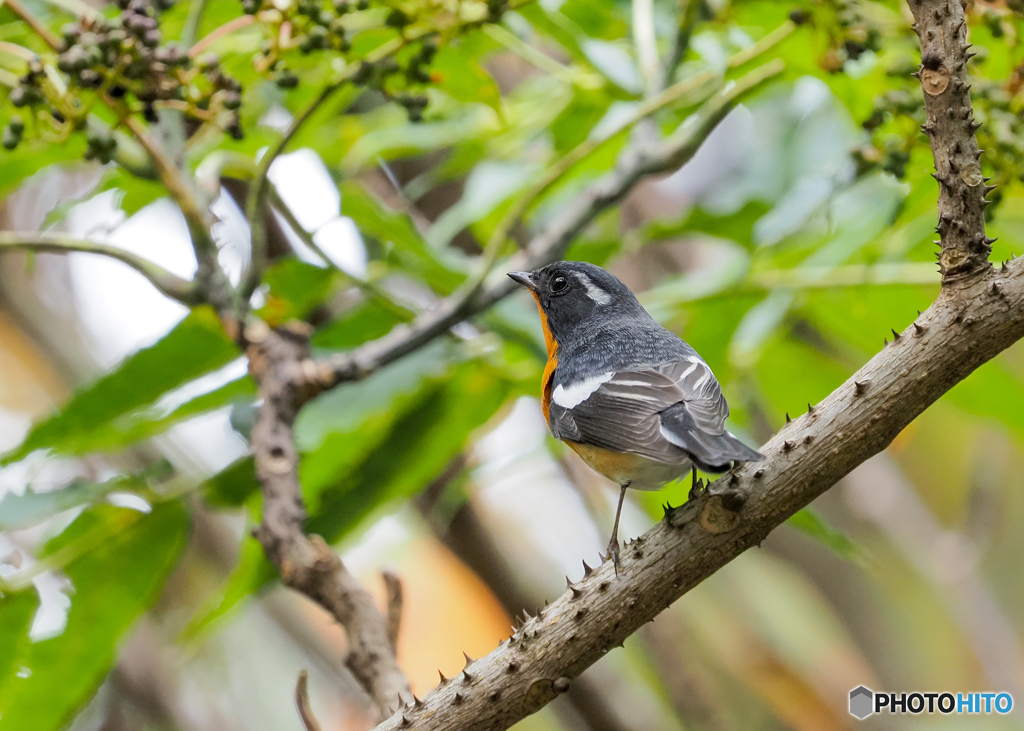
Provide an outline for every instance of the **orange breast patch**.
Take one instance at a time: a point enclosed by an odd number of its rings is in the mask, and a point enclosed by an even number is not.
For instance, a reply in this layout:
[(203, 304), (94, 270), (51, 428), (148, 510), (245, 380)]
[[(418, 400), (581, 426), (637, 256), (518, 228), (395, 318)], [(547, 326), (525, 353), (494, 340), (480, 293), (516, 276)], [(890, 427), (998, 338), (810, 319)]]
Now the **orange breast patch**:
[(546, 315), (540, 304), (538, 296), (534, 291), (533, 295), (537, 302), (548, 358), (542, 377), (542, 409), (546, 423), (549, 422), (549, 416), (553, 374), (558, 364), (557, 352), (558, 345), (549, 328)]

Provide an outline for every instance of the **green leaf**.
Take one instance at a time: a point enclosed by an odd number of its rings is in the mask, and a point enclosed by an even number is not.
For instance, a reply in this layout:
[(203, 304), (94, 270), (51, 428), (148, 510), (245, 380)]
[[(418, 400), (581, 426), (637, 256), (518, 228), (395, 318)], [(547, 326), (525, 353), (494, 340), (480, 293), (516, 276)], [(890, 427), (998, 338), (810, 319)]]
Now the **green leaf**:
[(824, 546), (840, 558), (862, 564), (867, 563), (869, 558), (867, 552), (858, 544), (828, 523), (820, 513), (811, 507), (806, 507), (789, 518), (786, 522)]
[(479, 63), (464, 53), (456, 46), (442, 46), (436, 54), (430, 68), (432, 79), (437, 86), (460, 102), (477, 102), (487, 104), (496, 110), (500, 110), (501, 96), (497, 84)]
[(259, 490), (259, 484), (256, 479), (254, 461), (253, 456), (246, 456), (237, 460), (207, 480), (204, 485), (203, 490), (204, 497), (209, 504), (222, 507), (238, 507), (244, 504), (248, 498)]
[(93, 503), (113, 491), (126, 488), (128, 484), (122, 477), (117, 479), (99, 483), (86, 480), (76, 480), (65, 487), (47, 492), (35, 492), (28, 488), (23, 495), (6, 494), (0, 502), (0, 529), (9, 530), (28, 527), (76, 506)]
[(454, 355), (446, 342), (438, 341), (388, 366), (362, 382), (343, 385), (318, 397), (300, 412), (295, 425), (296, 443), (303, 456), (299, 473), (310, 513), (317, 511), (321, 492), (334, 486), (361, 463), (371, 451), (386, 440), (394, 425), (402, 420), (404, 415), (424, 399), (449, 372)]
[[(88, 542), (89, 548), (63, 568), (74, 589), (64, 631), (58, 636), (32, 643), (24, 643), (25, 630), (16, 635), (17, 653), (13, 663), (0, 660), (0, 669), (6, 664), (9, 670), (25, 668), (20, 674), (0, 679), (0, 729), (9, 730), (54, 731), (64, 727), (79, 709), (87, 703), (115, 661), (118, 645), (137, 618), (152, 605), (184, 546), (189, 520), (178, 501), (157, 505), (149, 515), (103, 505), (85, 512), (47, 547), (47, 554)], [(94, 543), (95, 535), (103, 536), (101, 541)]]
[(317, 348), (340, 350), (351, 349), (367, 341), (381, 337), (389, 332), (400, 321), (393, 311), (377, 301), (366, 301), (333, 319), (329, 324), (313, 336), (312, 343)]
[[(38, 596), (34, 589), (27, 589), (22, 591), (0, 595), (0, 699), (5, 697), (7, 687), (21, 678), (16, 677), (22, 670), (21, 658), (26, 654), (30, 644), (29, 633), (39, 602)], [(4, 728), (4, 712), (0, 709), (0, 728)]]
[(449, 252), (445, 252), (432, 248), (419, 233), (407, 215), (388, 210), (355, 182), (344, 182), (340, 185), (343, 214), (353, 219), (361, 234), (375, 239), (396, 263), (424, 280), (434, 289), (443, 294), (448, 294), (461, 284), (465, 277), (462, 264)]
[(277, 262), (265, 273), (264, 282), (269, 288), (266, 304), (259, 312), (260, 316), (274, 327), (290, 319), (304, 319), (313, 308), (322, 303), (329, 293), (336, 273), (329, 269), (318, 267), (293, 257), (288, 257)]
[(311, 512), (307, 527), (310, 532), (321, 535), (329, 542), (337, 542), (384, 503), (412, 495), (426, 487), (465, 447), (473, 431), (485, 424), (505, 402), (510, 390), (510, 384), (490, 368), (478, 362), (469, 362), (459, 367), (455, 375), (395, 423), (389, 435), (347, 474), (339, 475), (332, 486), (322, 494), (316, 512)]
[(181, 639), (185, 641), (196, 641), (225, 619), (251, 596), (265, 587), (278, 577), (278, 569), (267, 559), (261, 543), (250, 535), (246, 535), (242, 543), (238, 562), (222, 589), (212, 597), (193, 617), (182, 632)]
[(4, 457), (0, 464), (7, 464), (21, 459), (37, 449), (50, 449), (62, 454), (81, 454), (94, 448), (95, 432), (109, 429), (110, 421), (137, 408), (150, 404), (166, 392), (227, 363), (238, 355), (237, 347), (225, 335), (214, 312), (208, 308), (197, 308), (159, 342), (128, 357), (116, 370), (75, 394), (62, 410), (34, 426), (21, 446)]
[(119, 167), (113, 166), (107, 168), (98, 192), (113, 190), (117, 191), (117, 204), (126, 216), (130, 217), (148, 205), (168, 195), (166, 189), (158, 182), (138, 177)]

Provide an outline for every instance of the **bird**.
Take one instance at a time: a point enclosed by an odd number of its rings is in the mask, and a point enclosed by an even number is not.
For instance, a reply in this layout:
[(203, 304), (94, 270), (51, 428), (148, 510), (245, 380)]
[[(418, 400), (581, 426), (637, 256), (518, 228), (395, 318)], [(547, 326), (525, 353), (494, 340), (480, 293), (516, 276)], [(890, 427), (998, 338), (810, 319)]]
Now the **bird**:
[(528, 289), (537, 302), (548, 357), (542, 378), (542, 410), (551, 434), (574, 450), (592, 469), (619, 485), (620, 491), (608, 552), (618, 574), (619, 560), (618, 525), (627, 489), (654, 490), (691, 472), (693, 495), (698, 489), (696, 470), (717, 474), (728, 470), (734, 462), (761, 461), (764, 456), (738, 439), (724, 427), (730, 411), (720, 385), (709, 366), (691, 346), (655, 321), (625, 284), (598, 265), (576, 261), (558, 261), (532, 272), (510, 271), (508, 277)]

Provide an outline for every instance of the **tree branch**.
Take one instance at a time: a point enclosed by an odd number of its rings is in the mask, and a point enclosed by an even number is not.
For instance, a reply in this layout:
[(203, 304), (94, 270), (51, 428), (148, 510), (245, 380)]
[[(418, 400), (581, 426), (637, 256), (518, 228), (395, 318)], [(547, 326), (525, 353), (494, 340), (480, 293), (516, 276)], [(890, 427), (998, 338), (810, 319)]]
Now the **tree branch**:
[(251, 436), (258, 479), (264, 496), (263, 522), (253, 531), (269, 558), (277, 567), (285, 584), (309, 597), (328, 610), (346, 630), (349, 650), (346, 665), (378, 707), (380, 719), (386, 718), (411, 694), (408, 683), (398, 666), (389, 636), (388, 623), (377, 608), (372, 598), (319, 536), (307, 537), (302, 531), (306, 516), (297, 471), (298, 455), (294, 444), (293, 425), (298, 408), (308, 395), (296, 391), (304, 380), (296, 372), (309, 364), (308, 327), (297, 325), (274, 332), (261, 323), (246, 329), (250, 372), (259, 385), (259, 392), (263, 403)]
[[(229, 312), (232, 301), (232, 292), (230, 284), (217, 259), (217, 247), (212, 235), (212, 219), (208, 208), (199, 201), (193, 182), (164, 151), (158, 142), (151, 137), (143, 124), (128, 114), (122, 120), (151, 158), (158, 178), (183, 214), (190, 234), (191, 243), (197, 259), (196, 285), (206, 302), (210, 303), (223, 316)], [(118, 108), (109, 98), (106, 102), (113, 108)]]
[(201, 294), (195, 282), (183, 279), (144, 258), (117, 247), (90, 241), (76, 239), (67, 235), (37, 232), (0, 232), (0, 250), (21, 250), (50, 253), (82, 252), (100, 255), (115, 259), (126, 264), (141, 274), (152, 283), (155, 288), (168, 297), (189, 306), (198, 305), (202, 300)]
[(938, 211), (939, 219), (937, 230), (941, 237), (941, 252), (938, 256), (944, 284), (980, 273), (989, 268), (988, 258), (992, 241), (985, 234), (984, 208), (991, 203), (984, 198), (995, 186), (987, 186), (980, 165), (980, 152), (974, 132), (981, 125), (974, 120), (967, 76), (967, 62), (973, 55), (965, 44), (966, 30), (963, 9), (957, 0), (911, 0), (909, 6), (916, 20), (914, 27), (920, 39), (922, 63), (918, 73), (923, 89), (927, 121), (921, 128), (929, 137), (936, 168), (934, 176), (939, 183)]

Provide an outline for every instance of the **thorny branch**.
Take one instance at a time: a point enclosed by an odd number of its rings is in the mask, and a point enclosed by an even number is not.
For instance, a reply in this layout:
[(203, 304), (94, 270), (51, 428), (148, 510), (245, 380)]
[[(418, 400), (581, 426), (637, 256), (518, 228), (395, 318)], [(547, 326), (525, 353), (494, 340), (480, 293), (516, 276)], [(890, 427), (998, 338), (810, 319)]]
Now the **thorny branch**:
[(302, 528), (306, 517), (297, 471), (298, 457), (294, 442), (293, 424), (299, 406), (305, 399), (300, 386), (304, 379), (294, 371), (311, 362), (308, 357), (308, 328), (297, 325), (272, 332), (265, 324), (247, 327), (248, 353), (250, 372), (259, 385), (259, 393), (263, 403), (251, 435), (257, 475), (264, 495), (263, 521), (253, 534), (262, 544), (268, 557), (278, 568), (285, 584), (311, 598), (327, 610), (346, 629), (349, 650), (346, 665), (377, 706), (380, 718), (386, 718), (411, 694), (408, 683), (397, 663), (388, 632), (388, 624), (367, 592), (319, 536), (306, 537)]
[(936, 230), (940, 235), (941, 251), (938, 256), (944, 284), (987, 270), (992, 240), (985, 235), (984, 209), (990, 203), (984, 198), (995, 186), (988, 186), (980, 165), (980, 153), (974, 131), (982, 125), (974, 120), (967, 75), (967, 62), (974, 55), (966, 44), (967, 31), (962, 6), (956, 1), (911, 0), (909, 6), (916, 20), (914, 27), (920, 39), (922, 61), (918, 76), (922, 84), (927, 120), (922, 129), (929, 137), (936, 168), (934, 176), (939, 183), (939, 222)]

